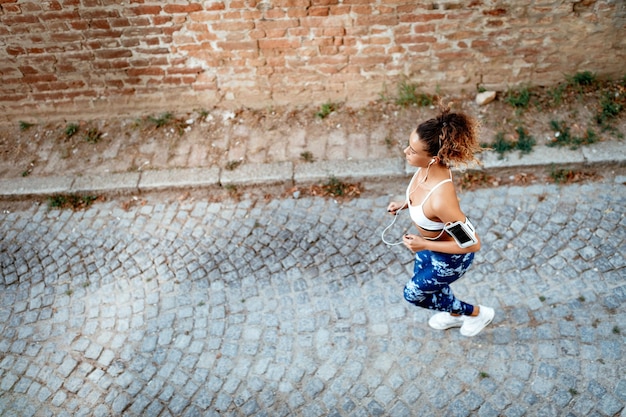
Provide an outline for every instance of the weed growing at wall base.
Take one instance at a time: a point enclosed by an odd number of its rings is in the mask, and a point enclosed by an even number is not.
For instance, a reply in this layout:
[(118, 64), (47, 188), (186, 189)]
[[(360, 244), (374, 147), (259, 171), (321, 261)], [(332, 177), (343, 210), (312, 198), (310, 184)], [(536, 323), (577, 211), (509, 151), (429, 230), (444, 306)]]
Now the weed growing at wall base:
[(24, 121), (19, 121), (20, 130), (23, 131), (25, 131), (34, 126), (35, 126), (35, 124), (26, 122)]
[(617, 117), (624, 107), (618, 100), (620, 97), (619, 93), (605, 92), (602, 96), (599, 103), (600, 109), (596, 117), (596, 123), (606, 129), (609, 127), (611, 122)]
[(523, 87), (517, 90), (510, 90), (506, 93), (505, 98), (505, 102), (514, 107), (520, 109), (525, 109), (529, 107), (531, 97), (531, 93), (529, 87)]
[(596, 74), (590, 71), (584, 71), (582, 72), (578, 72), (572, 76), (566, 78), (570, 85), (579, 86), (594, 86), (597, 82), (597, 78)]
[(406, 81), (402, 81), (398, 86), (398, 96), (395, 101), (396, 105), (404, 106), (415, 105), (420, 107), (424, 107), (432, 105), (434, 101), (434, 97), (424, 93), (418, 91), (418, 84), (414, 83), (410, 83)]
[(557, 146), (567, 146), (571, 149), (576, 149), (583, 145), (586, 145), (594, 143), (598, 141), (598, 137), (593, 129), (588, 128), (584, 136), (573, 136), (569, 127), (566, 122), (560, 121), (552, 120), (549, 125), (555, 133), (554, 138), (548, 145), (552, 147)]
[(576, 183), (588, 180), (596, 180), (601, 178), (600, 174), (578, 170), (559, 168), (553, 165), (551, 168), (550, 177), (552, 181), (558, 184), (563, 184)]
[(76, 134), (79, 130), (79, 125), (77, 124), (72, 124), (74, 123), (67, 125), (64, 131), (66, 138), (70, 138)]
[(323, 119), (327, 117), (329, 115), (334, 111), (336, 110), (336, 106), (333, 102), (328, 102), (320, 106), (322, 107), (320, 109), (316, 114), (316, 117)]
[(498, 132), (492, 145), (485, 144), (481, 144), (482, 147), (492, 149), (499, 154), (499, 159), (503, 158), (505, 153), (515, 150), (519, 150), (521, 154), (527, 154), (531, 152), (536, 143), (536, 141), (534, 137), (528, 134), (524, 128), (520, 126), (516, 130), (518, 137), (516, 141), (507, 140), (503, 132)]
[(96, 128), (89, 128), (84, 137), (85, 141), (92, 143), (97, 143), (100, 139), (102, 137), (102, 133)]
[(310, 151), (305, 151), (300, 154), (300, 157), (303, 161), (308, 162), (313, 162), (315, 159), (313, 155)]
[(56, 194), (48, 197), (48, 205), (47, 203), (49, 209), (68, 209), (76, 210), (85, 209), (92, 205), (98, 198), (98, 196), (89, 195), (69, 194)]

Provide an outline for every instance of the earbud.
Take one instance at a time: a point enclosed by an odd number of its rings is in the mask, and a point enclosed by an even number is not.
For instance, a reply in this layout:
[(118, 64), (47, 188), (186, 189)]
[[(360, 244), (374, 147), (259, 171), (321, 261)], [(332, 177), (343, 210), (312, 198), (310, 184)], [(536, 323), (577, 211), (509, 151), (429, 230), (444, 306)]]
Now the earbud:
[(429, 164), (432, 164), (436, 162), (436, 159), (435, 158), (431, 159), (431, 160)]

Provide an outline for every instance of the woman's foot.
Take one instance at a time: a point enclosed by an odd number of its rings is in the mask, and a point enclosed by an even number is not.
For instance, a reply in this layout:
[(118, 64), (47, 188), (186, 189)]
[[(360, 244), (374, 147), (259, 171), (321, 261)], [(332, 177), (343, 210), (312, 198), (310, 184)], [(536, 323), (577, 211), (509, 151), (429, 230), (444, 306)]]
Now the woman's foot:
[(460, 327), (463, 325), (465, 316), (456, 315), (452, 315), (447, 312), (441, 312), (434, 315), (429, 319), (428, 323), (431, 328), (438, 330), (442, 330), (451, 328), (456, 327)]
[(495, 311), (491, 307), (479, 306), (479, 312), (477, 316), (465, 316), (461, 327), (460, 332), (463, 336), (471, 337), (476, 335), (486, 327), (493, 319), (495, 315)]

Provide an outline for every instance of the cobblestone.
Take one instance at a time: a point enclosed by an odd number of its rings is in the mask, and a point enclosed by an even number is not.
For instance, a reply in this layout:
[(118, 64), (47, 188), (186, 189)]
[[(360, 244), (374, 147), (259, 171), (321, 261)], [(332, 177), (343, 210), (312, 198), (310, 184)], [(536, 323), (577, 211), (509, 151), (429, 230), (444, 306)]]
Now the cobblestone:
[(458, 295), (471, 302), (479, 301), (497, 308), (494, 323), (474, 339), (463, 338), (457, 331), (435, 332), (425, 324), (431, 313), (412, 307), (402, 299), (402, 287), (409, 278), (412, 256), (400, 247), (385, 247), (379, 235), (390, 219), (383, 214), (388, 198), (366, 196), (347, 202), (311, 198), (213, 203), (198, 200), (169, 202), (147, 200), (145, 204), (124, 211), (116, 199), (95, 205), (83, 212), (51, 210), (35, 204), (0, 218), (0, 415), (251, 416), (391, 416), (448, 415), (452, 416), (621, 415), (626, 405), (624, 338), (626, 283), (624, 279), (624, 211), (625, 194), (623, 183), (606, 181), (592, 185), (505, 187), (461, 193), (461, 203), (477, 224), (484, 243), (471, 271), (453, 287)]

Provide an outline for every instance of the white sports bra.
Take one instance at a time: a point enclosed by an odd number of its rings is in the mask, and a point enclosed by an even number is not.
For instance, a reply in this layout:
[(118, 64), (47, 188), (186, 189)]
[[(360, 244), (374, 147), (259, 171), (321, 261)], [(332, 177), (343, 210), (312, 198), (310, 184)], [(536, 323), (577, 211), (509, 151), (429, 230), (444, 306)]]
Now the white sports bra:
[(411, 206), (410, 198), (411, 186), (421, 169), (418, 169), (412, 178), (407, 188), (406, 195), (407, 207), (408, 205), (410, 216), (413, 222), (421, 228), (428, 231), (440, 231), (444, 229), (445, 223), (433, 221), (427, 218), (423, 211), (423, 205), (435, 190), (444, 183), (452, 182), (452, 179), (447, 179), (440, 182), (433, 187), (425, 197), (420, 205)]

